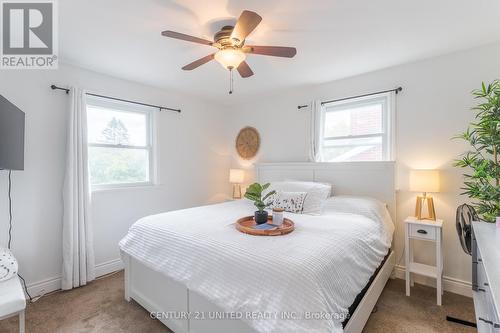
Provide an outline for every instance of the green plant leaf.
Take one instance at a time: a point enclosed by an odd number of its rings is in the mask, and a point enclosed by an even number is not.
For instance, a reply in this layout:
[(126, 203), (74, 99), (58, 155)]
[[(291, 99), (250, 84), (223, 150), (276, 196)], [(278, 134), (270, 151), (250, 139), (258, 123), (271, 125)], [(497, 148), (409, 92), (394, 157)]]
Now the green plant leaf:
[(472, 110), (475, 114), (476, 121), (471, 123), (464, 133), (454, 136), (453, 139), (461, 139), (469, 142), (472, 148), (472, 150), (462, 154), (460, 158), (454, 161), (453, 166), (469, 170), (464, 175), (464, 183), (462, 194), (471, 198), (479, 216), (484, 220), (489, 222), (493, 222), (497, 216), (500, 216), (500, 167), (499, 163), (500, 145), (500, 80), (496, 80), (489, 84), (482, 82), (481, 89), (475, 90), (471, 93), (475, 98), (481, 100)]
[(268, 193), (262, 199), (262, 192), (270, 186), (270, 184), (269, 183), (262, 185), (258, 183), (253, 183), (248, 187), (244, 197), (252, 201), (254, 201), (254, 205), (256, 206), (259, 211), (263, 211), (267, 206), (267, 205), (264, 201), (271, 195), (275, 193), (275, 191), (272, 191)]
[(265, 195), (262, 200), (263, 201), (265, 202), (267, 198), (268, 198), (273, 195), (276, 194), (276, 191), (274, 190), (270, 192)]

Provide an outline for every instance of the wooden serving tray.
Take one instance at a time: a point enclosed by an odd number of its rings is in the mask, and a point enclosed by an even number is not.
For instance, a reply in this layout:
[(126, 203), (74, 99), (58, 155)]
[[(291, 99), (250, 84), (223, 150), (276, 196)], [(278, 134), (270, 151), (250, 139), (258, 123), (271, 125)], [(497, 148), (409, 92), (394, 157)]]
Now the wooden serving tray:
[[(291, 219), (284, 218), (283, 223), (281, 226), (271, 230), (265, 230), (253, 229), (252, 227), (256, 225), (255, 221), (253, 216), (249, 216), (238, 219), (235, 223), (236, 229), (243, 233), (259, 236), (278, 236), (288, 234), (294, 230), (294, 223)], [(272, 216), (269, 216), (267, 223), (272, 224)]]

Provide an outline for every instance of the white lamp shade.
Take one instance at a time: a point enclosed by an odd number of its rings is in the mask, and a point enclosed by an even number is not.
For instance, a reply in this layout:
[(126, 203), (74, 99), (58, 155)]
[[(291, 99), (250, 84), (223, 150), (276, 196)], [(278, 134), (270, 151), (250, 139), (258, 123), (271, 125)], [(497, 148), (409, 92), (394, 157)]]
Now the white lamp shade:
[(240, 169), (230, 169), (229, 178), (230, 183), (236, 184), (240, 184), (243, 183), (244, 179), (244, 170)]
[(410, 170), (410, 191), (419, 192), (440, 192), (440, 179), (438, 170)]
[(231, 49), (224, 49), (217, 52), (214, 57), (216, 61), (218, 61), (223, 67), (227, 69), (232, 68), (237, 68), (240, 64), (240, 63), (244, 61), (246, 57), (245, 53), (239, 49), (233, 49), (229, 48)]

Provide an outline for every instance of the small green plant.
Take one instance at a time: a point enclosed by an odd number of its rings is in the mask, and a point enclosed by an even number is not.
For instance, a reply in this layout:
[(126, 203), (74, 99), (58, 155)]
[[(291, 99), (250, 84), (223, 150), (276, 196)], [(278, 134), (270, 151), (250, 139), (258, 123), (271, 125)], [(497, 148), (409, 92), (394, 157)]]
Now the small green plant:
[(248, 199), (254, 201), (254, 204), (261, 213), (265, 208), (271, 205), (271, 202), (266, 203), (266, 199), (273, 195), (277, 192), (272, 190), (263, 197), (262, 198), (262, 193), (271, 185), (269, 183), (262, 185), (258, 183), (253, 183), (248, 187), (244, 196)]
[(476, 111), (475, 121), (471, 123), (465, 132), (454, 138), (460, 138), (470, 143), (472, 149), (461, 155), (461, 158), (455, 161), (454, 166), (464, 168), (468, 168), (472, 171), (464, 175), (465, 179), (463, 189), (463, 193), (474, 200), (473, 204), (479, 216), (486, 222), (495, 222), (495, 217), (500, 216), (500, 167), (499, 163), (500, 145), (500, 81), (496, 80), (487, 86), (483, 83), (481, 89), (473, 91), (474, 97), (482, 102), (471, 110)]

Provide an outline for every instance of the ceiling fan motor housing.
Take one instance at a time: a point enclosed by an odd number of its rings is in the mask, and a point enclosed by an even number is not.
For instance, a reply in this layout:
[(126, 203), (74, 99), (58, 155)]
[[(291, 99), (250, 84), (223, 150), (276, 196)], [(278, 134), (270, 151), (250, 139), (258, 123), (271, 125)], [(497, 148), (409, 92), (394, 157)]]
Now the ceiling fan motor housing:
[(223, 48), (231, 46), (231, 47), (235, 45), (236, 44), (238, 44), (242, 41), (236, 40), (231, 40), (231, 35), (234, 28), (233, 26), (223, 26), (221, 30), (214, 35), (214, 42), (218, 44)]

